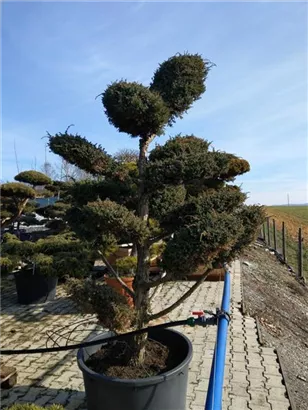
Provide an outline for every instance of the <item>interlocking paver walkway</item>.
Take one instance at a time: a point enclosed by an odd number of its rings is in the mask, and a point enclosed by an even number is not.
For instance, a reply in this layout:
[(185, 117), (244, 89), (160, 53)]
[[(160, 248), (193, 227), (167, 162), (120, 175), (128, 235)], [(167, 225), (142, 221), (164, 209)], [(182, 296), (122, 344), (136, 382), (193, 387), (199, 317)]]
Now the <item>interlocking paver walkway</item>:
[[(224, 387), (223, 410), (287, 410), (289, 405), (279, 368), (276, 354), (272, 348), (261, 348), (258, 342), (255, 320), (241, 314), (241, 303), (242, 295), (240, 265), (237, 260), (232, 266), (232, 290), (231, 309), (232, 319), (229, 327)], [(69, 337), (70, 343), (79, 341), (103, 331), (92, 315), (83, 316), (77, 313), (72, 303), (66, 296), (63, 290), (60, 286), (56, 300), (45, 304), (26, 306), (17, 305), (15, 291), (13, 285), (2, 294), (1, 317), (1, 348), (15, 348), (44, 347), (49, 335), (54, 339), (47, 342), (49, 346), (56, 343), (63, 345)], [(67, 410), (86, 409), (82, 375), (77, 366), (76, 351), (45, 354), (4, 356), (3, 361), (18, 368), (18, 384), (11, 389), (1, 391), (1, 409), (11, 404), (29, 402), (41, 405), (56, 403), (64, 405)], [(187, 410), (203, 410), (206, 396), (216, 336), (216, 327), (186, 327), (176, 328), (187, 335), (193, 343), (194, 353), (190, 367), (187, 397)], [(214, 309), (220, 305), (223, 291), (223, 282), (206, 282), (179, 307), (160, 321), (183, 319), (190, 316), (193, 310)], [(172, 303), (192, 285), (188, 282), (180, 282), (175, 284), (166, 284), (158, 291), (153, 300), (152, 311), (156, 312)]]

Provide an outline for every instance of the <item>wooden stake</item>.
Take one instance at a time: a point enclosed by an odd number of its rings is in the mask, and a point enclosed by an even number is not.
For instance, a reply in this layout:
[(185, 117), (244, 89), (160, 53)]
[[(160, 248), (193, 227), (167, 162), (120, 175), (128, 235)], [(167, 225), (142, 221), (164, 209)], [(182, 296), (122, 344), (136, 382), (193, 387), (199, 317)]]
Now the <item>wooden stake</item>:
[(303, 245), (302, 230), (303, 229), (299, 228), (298, 235), (298, 274), (301, 279), (303, 276)]
[(275, 251), (277, 251), (277, 247), (276, 232), (276, 228), (275, 219), (273, 219), (273, 231), (274, 247)]

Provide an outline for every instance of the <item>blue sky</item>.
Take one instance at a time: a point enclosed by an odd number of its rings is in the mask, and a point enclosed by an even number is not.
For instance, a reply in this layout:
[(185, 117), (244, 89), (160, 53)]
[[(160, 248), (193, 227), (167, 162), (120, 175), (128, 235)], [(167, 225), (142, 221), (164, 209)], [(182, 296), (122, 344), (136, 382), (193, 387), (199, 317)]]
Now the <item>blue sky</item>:
[[(291, 203), (308, 202), (307, 191), (307, 68), (307, 3), (146, 3), (69, 2), (39, 3), (3, 3), (2, 11), (2, 181), (10, 180), (17, 172), (14, 151), (15, 141), (20, 169), (24, 170), (42, 165), (45, 154), (44, 150), (46, 130), (52, 133), (65, 130), (69, 124), (75, 124), (73, 130), (100, 144), (111, 154), (124, 147), (137, 148), (138, 141), (125, 134), (120, 134), (107, 122), (100, 100), (94, 97), (103, 91), (110, 82), (123, 78), (148, 84), (159, 63), (178, 52), (200, 53), (218, 65), (208, 75), (206, 92), (184, 118), (156, 141), (162, 144), (170, 135), (191, 133), (212, 141), (215, 148), (238, 154), (251, 162), (251, 172), (237, 180), (250, 195), (249, 202), (266, 204), (285, 203), (289, 192)], [(48, 152), (47, 159), (55, 164), (59, 158)]]

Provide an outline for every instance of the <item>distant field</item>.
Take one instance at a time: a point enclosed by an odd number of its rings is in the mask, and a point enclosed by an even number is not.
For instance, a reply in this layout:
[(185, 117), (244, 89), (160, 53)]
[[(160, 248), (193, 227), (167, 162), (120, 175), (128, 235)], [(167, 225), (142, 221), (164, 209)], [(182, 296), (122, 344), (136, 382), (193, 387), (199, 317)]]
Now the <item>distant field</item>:
[(298, 232), (298, 228), (301, 227), (303, 232), (304, 242), (308, 243), (308, 206), (271, 206), (266, 208), (267, 215), (275, 219), (279, 226), (284, 220), (288, 233), (295, 239), (297, 239)]
[[(267, 215), (276, 221), (277, 237), (277, 247), (280, 252), (282, 248), (282, 237), (281, 232), (282, 226), (282, 222), (285, 222), (287, 237), (287, 246), (286, 252), (288, 261), (295, 270), (297, 270), (298, 262), (298, 230), (300, 226), (302, 228), (303, 244), (303, 254), (304, 274), (308, 279), (308, 206), (268, 206), (266, 210)], [(271, 245), (273, 245), (273, 240), (272, 221), (270, 230), (271, 238)]]

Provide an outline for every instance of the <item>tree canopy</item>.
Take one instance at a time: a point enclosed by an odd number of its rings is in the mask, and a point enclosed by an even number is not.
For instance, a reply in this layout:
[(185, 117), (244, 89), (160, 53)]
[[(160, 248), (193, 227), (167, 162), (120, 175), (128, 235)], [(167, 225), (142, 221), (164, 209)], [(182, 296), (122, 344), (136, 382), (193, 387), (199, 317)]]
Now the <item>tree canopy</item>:
[[(236, 177), (250, 171), (249, 162), (233, 154), (215, 150), (208, 141), (193, 135), (178, 135), (149, 151), (149, 146), (156, 136), (162, 135), (168, 125), (172, 125), (177, 118), (181, 118), (206, 89), (206, 80), (212, 64), (198, 55), (185, 53), (174, 56), (161, 64), (155, 72), (150, 87), (134, 82), (116, 81), (110, 84), (102, 94), (102, 103), (109, 122), (119, 131), (139, 139), (139, 153), (131, 162), (108, 155), (100, 145), (92, 144), (85, 138), (65, 132), (49, 136), (49, 146), (53, 152), (60, 155), (67, 161), (97, 176), (96, 180), (74, 183), (69, 192), (72, 206), (65, 215), (71, 228), (81, 239), (90, 241), (95, 246), (105, 250), (110, 244), (132, 242), (137, 251), (137, 266), (132, 294), (135, 308), (134, 327), (141, 328), (154, 317), (159, 317), (173, 309), (173, 305), (154, 315), (150, 314), (150, 289), (165, 281), (184, 278), (201, 266), (205, 269), (198, 283), (200, 285), (212, 267), (231, 261), (252, 241), (264, 217), (263, 207), (245, 205), (246, 195), (234, 183)], [(162, 265), (166, 272), (165, 278), (153, 281), (149, 274), (150, 255), (153, 244), (159, 243), (163, 239), (167, 242), (161, 248)], [(141, 338), (131, 351), (139, 364), (143, 359)], [(185, 292), (180, 301), (184, 300), (190, 292)]]
[(28, 201), (35, 198), (36, 194), (35, 190), (27, 185), (17, 182), (12, 182), (0, 185), (1, 195), (1, 229), (9, 225), (17, 219), (21, 215), (25, 208), (29, 203)]
[(29, 171), (23, 171), (16, 175), (14, 179), (17, 181), (29, 184), (33, 186), (33, 187), (38, 186), (45, 186), (43, 185), (51, 184), (52, 182), (51, 178), (40, 172), (32, 170), (27, 170)]

